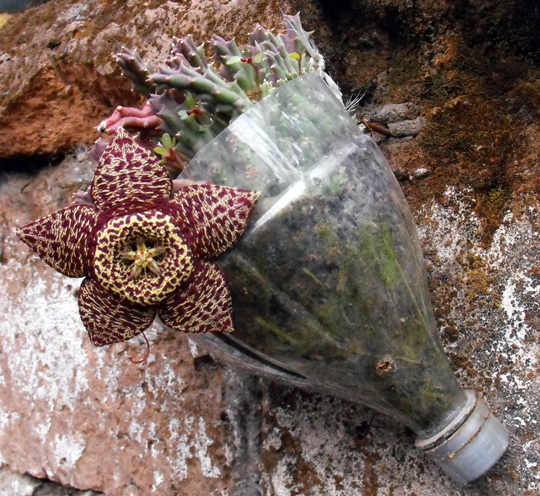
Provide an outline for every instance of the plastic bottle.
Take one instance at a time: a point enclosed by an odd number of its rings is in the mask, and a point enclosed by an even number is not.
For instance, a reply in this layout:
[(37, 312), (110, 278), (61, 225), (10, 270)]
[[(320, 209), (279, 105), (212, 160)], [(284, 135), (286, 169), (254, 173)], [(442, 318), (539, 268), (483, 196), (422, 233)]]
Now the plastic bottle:
[(249, 226), (237, 246), (218, 260), (230, 284), (233, 298), (235, 333), (194, 336), (197, 342), (225, 360), (281, 382), (361, 403), (397, 418), (418, 434), (417, 447), (427, 452), (456, 482), (467, 483), (484, 474), (499, 458), (508, 446), (509, 434), (474, 392), (461, 389), (448, 363), (437, 332), (429, 297), (422, 253), (413, 220), (398, 183), (373, 140), (361, 132), (321, 79), (311, 73), (290, 81), (243, 114), (193, 158), (181, 177), (263, 192)]

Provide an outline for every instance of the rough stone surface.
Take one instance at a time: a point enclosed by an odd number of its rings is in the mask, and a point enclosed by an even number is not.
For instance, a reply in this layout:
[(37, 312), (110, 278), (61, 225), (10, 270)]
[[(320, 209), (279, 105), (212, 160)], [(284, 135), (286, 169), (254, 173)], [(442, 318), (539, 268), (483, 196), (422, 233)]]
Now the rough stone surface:
[(361, 112), (361, 117), (372, 121), (379, 122), (386, 125), (403, 121), (412, 120), (418, 117), (419, 111), (418, 107), (411, 102), (405, 102), (407, 103), (380, 105), (373, 105), (365, 109)]
[(416, 119), (406, 120), (399, 122), (390, 123), (388, 127), (391, 132), (393, 137), (397, 137), (399, 138), (418, 135), (423, 128), (425, 124), (425, 119), (422, 117), (417, 117)]
[(40, 481), (34, 478), (27, 476), (21, 476), (13, 473), (5, 469), (0, 469), (0, 496), (9, 496), (15, 494), (22, 496), (32, 496), (40, 485)]
[(270, 26), (282, 25), (278, 6), (287, 9), (287, 2), (280, 2), (279, 6), (271, 2), (238, 0), (224, 2), (211, 0), (173, 1), (152, 0), (145, 2), (138, 0), (123, 1), (105, 0), (78, 1), (74, 0), (54, 0), (45, 5), (29, 9), (24, 13), (13, 16), (3, 29), (3, 34), (0, 38), (0, 120), (0, 156), (7, 157), (28, 154), (52, 154), (65, 152), (82, 143), (91, 144), (99, 135), (93, 128), (117, 105), (135, 105), (142, 100), (131, 92), (129, 81), (120, 78), (112, 56), (124, 42), (150, 60), (165, 60), (174, 37), (192, 33), (198, 42), (206, 41), (214, 32), (228, 38), (239, 35), (246, 36), (255, 19)]
[(91, 491), (79, 491), (69, 487), (31, 477), (27, 475), (18, 475), (4, 468), (0, 470), (0, 496), (99, 496), (103, 493), (98, 493)]
[[(540, 77), (536, 31), (540, 10), (533, 6), (525, 13), (522, 2), (425, 2), (376, 0), (345, 2), (139, 1), (130, 2), (53, 0), (47, 4), (14, 16), (0, 31), (0, 167), (5, 171), (0, 179), (0, 458), (0, 484), (19, 484), (16, 495), (36, 494), (53, 481), (78, 490), (102, 492), (108, 496), (162, 495), (269, 496), (439, 496), (540, 495), (540, 440), (538, 433), (540, 394), (540, 303), (539, 129)], [(142, 50), (152, 61), (163, 57), (174, 34), (192, 31), (201, 42), (210, 32), (242, 38), (255, 21), (278, 26), (281, 8), (292, 13), (301, 8), (307, 28), (316, 29), (320, 48), (328, 55), (328, 67), (347, 94), (367, 93), (358, 115), (379, 115), (383, 124), (400, 124), (421, 117), (426, 124), (416, 137), (376, 137), (402, 184), (418, 224), (424, 248), (439, 331), (451, 363), (462, 385), (477, 390), (511, 432), (511, 447), (489, 475), (463, 489), (455, 484), (414, 448), (414, 434), (391, 419), (356, 405), (274, 384), (219, 363), (184, 336), (167, 333), (156, 324), (148, 333), (152, 351), (147, 362), (136, 366), (128, 360), (145, 352), (142, 339), (96, 350), (90, 344), (78, 316), (76, 294), (79, 281), (60, 276), (35, 258), (10, 230), (69, 204), (73, 192), (88, 185), (94, 166), (80, 144), (88, 144), (98, 135), (91, 129), (118, 104), (138, 103), (128, 85), (117, 77), (111, 56), (121, 42)], [(45, 165), (58, 153), (69, 153), (63, 161)]]

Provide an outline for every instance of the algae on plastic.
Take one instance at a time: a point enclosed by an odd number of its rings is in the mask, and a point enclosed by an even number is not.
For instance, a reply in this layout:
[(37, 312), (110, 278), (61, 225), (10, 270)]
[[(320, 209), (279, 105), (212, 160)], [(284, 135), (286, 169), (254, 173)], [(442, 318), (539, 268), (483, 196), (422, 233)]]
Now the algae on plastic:
[(349, 399), (395, 416), (424, 438), (438, 431), (467, 400), (452, 373), (438, 337), (429, 298), (421, 249), (409, 208), (388, 164), (370, 137), (363, 135), (321, 78), (309, 73), (287, 83), (243, 114), (193, 158), (181, 177), (263, 192), (249, 226), (236, 248), (219, 259), (231, 287), (234, 305), (235, 332), (231, 335), (197, 335), (199, 343), (230, 361), (283, 382)]

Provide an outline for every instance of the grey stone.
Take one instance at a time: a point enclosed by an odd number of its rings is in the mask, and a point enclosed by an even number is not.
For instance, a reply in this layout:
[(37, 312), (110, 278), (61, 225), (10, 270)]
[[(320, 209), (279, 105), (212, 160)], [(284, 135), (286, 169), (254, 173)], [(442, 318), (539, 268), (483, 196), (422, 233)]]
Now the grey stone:
[(13, 473), (6, 468), (0, 468), (0, 496), (99, 496), (103, 493), (97, 493), (93, 491), (81, 491), (48, 481), (35, 478), (28, 475), (21, 475)]
[(392, 134), (392, 137), (400, 138), (402, 137), (415, 136), (419, 134), (425, 125), (425, 121), (423, 117), (418, 117), (413, 120), (404, 120), (399, 122), (391, 123), (388, 126)]
[(13, 473), (5, 468), (0, 468), (0, 496), (33, 496), (36, 489), (41, 485), (41, 481), (26, 475), (21, 475)]
[(401, 121), (414, 119), (418, 116), (419, 110), (414, 104), (410, 102), (398, 104), (388, 104), (380, 106), (374, 106), (370, 107), (364, 112), (363, 117), (384, 124), (396, 123)]

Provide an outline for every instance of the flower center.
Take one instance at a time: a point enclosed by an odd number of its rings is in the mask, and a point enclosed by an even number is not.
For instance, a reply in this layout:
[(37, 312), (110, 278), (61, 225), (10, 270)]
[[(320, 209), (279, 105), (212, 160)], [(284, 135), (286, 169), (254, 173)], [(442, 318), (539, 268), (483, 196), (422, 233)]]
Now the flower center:
[(184, 281), (190, 276), (193, 266), (191, 251), (184, 241), (180, 230), (168, 215), (158, 211), (150, 211), (130, 214), (112, 219), (98, 232), (94, 260), (94, 275), (101, 285), (121, 298), (136, 304), (147, 305), (154, 305), (159, 303), (172, 293)]
[(148, 268), (153, 273), (159, 277), (161, 270), (154, 258), (161, 257), (166, 251), (166, 247), (158, 246), (151, 248), (147, 247), (144, 239), (139, 237), (136, 241), (136, 246), (134, 251), (126, 251), (121, 254), (121, 259), (124, 261), (134, 261), (131, 265), (130, 277), (137, 280), (144, 270), (145, 275)]

